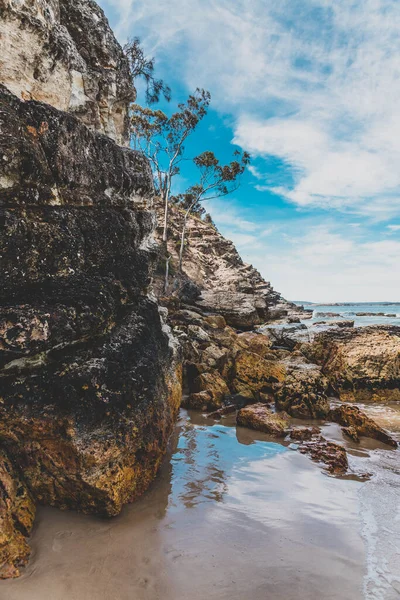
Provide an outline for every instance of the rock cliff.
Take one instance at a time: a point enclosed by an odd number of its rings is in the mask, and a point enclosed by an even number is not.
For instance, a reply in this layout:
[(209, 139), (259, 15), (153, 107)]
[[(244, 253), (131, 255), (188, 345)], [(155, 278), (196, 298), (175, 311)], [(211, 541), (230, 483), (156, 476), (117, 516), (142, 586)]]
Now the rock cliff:
[[(37, 1), (3, 3), (1, 7), (2, 46), (0, 100), (0, 192), (1, 212), (0, 245), (2, 284), (0, 292), (0, 382), (0, 577), (16, 576), (30, 554), (25, 539), (32, 526), (35, 502), (112, 516), (147, 488), (158, 470), (181, 400), (181, 366), (175, 343), (148, 290), (155, 253), (153, 237), (155, 214), (146, 208), (153, 194), (152, 174), (143, 155), (120, 146), (102, 131), (123, 142), (128, 134), (120, 107), (125, 107), (129, 81), (122, 53), (99, 8), (93, 2)], [(78, 80), (82, 94), (76, 102)]]
[[(183, 271), (186, 277), (198, 287), (198, 297), (192, 297), (193, 304), (203, 310), (223, 315), (229, 325), (242, 329), (250, 329), (265, 322), (287, 317), (294, 318), (302, 316), (302, 311), (295, 305), (283, 299), (252, 265), (244, 263), (232, 242), (222, 236), (214, 225), (194, 216), (188, 218), (185, 248), (183, 258)], [(178, 256), (184, 212), (175, 206), (170, 208), (168, 252), (171, 257), (171, 287), (173, 282), (179, 260)], [(163, 208), (157, 201), (156, 205), (159, 219), (158, 238), (162, 239)], [(161, 265), (161, 277), (158, 283), (158, 293), (162, 295), (164, 265)]]
[(103, 12), (93, 0), (0, 0), (0, 82), (20, 98), (42, 101), (62, 110), (74, 113), (89, 127), (106, 134), (119, 143), (128, 144), (127, 125), (128, 102), (136, 96), (130, 80), (128, 63), (108, 24)]

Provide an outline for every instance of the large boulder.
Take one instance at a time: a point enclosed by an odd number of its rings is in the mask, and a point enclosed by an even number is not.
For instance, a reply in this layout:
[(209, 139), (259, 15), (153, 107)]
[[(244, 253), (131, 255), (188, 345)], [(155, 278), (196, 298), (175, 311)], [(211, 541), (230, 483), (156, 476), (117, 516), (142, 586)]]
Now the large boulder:
[(186, 402), (186, 406), (192, 408), (205, 408), (209, 410), (219, 409), (223, 405), (224, 401), (230, 394), (229, 388), (224, 380), (217, 371), (200, 374), (194, 381), (193, 384), (194, 393), (190, 395)]
[(285, 437), (288, 431), (289, 425), (288, 419), (286, 413), (274, 413), (265, 404), (259, 403), (242, 408), (237, 415), (237, 425), (260, 431), (277, 437)]
[(350, 437), (355, 441), (359, 441), (360, 436), (370, 437), (393, 447), (397, 448), (397, 442), (383, 429), (379, 426), (356, 406), (344, 404), (333, 408), (329, 413), (329, 419), (341, 425), (344, 433)]
[(371, 327), (347, 328), (326, 331), (317, 335), (312, 343), (302, 346), (302, 351), (313, 361), (320, 365), (324, 373), (329, 379), (332, 387), (342, 400), (378, 400), (383, 399), (400, 400), (400, 328), (395, 326), (369, 326)]
[[(152, 241), (154, 215), (145, 208), (153, 193), (151, 170), (144, 157), (87, 128), (76, 117), (35, 101), (22, 101), (1, 86), (0, 199), (3, 205), (0, 244), (3, 277), (0, 292), (0, 328), (3, 335), (0, 347), (0, 446), (19, 469), (34, 500), (44, 504), (113, 516), (148, 487), (162, 460), (181, 400), (181, 368), (175, 342), (155, 303), (147, 297), (155, 251)], [(9, 546), (9, 574), (15, 573), (14, 549)]]
[(330, 407), (327, 395), (329, 383), (325, 376), (321, 373), (321, 368), (315, 365), (304, 362), (290, 363), (287, 363), (288, 374), (283, 384), (276, 392), (276, 404), (279, 410), (283, 410), (292, 416), (298, 418), (323, 418), (328, 415)]

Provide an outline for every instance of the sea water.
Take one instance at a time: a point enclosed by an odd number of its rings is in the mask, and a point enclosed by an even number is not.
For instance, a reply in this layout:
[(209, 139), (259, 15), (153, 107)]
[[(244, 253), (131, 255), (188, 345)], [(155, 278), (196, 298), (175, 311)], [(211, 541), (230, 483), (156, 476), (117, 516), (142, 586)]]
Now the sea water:
[[(310, 304), (295, 302), (299, 305), (303, 305), (306, 310), (312, 312), (312, 320), (308, 321), (309, 323), (321, 321), (332, 321), (342, 319), (349, 319), (355, 321), (355, 326), (379, 325), (396, 325), (400, 326), (400, 303), (392, 303), (388, 302), (376, 303), (360, 303)], [(357, 316), (357, 313), (374, 313), (374, 316)], [(325, 316), (326, 313), (334, 313), (338, 316)], [(383, 313), (384, 316), (378, 313)]]

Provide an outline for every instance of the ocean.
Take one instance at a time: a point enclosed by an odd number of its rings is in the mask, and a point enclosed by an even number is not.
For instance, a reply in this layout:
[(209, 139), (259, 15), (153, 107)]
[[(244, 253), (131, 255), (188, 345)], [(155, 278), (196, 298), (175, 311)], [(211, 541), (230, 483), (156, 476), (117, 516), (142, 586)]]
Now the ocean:
[[(320, 304), (297, 302), (295, 303), (299, 305), (303, 305), (305, 309), (313, 313), (312, 320), (306, 322), (310, 323), (321, 321), (333, 321), (341, 319), (350, 319), (355, 321), (355, 326), (380, 325), (396, 325), (400, 326), (400, 302), (396, 303), (385, 302), (381, 303), (350, 303)], [(358, 315), (357, 313), (374, 313), (367, 316)], [(327, 313), (333, 314), (327, 317)]]

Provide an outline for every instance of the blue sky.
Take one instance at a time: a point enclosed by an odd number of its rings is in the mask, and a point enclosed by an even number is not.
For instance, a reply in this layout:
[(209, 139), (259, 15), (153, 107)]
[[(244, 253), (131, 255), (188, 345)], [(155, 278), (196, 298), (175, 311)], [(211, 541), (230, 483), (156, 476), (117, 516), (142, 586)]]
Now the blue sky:
[[(204, 87), (212, 93), (212, 108), (188, 148), (192, 155), (211, 148), (222, 160), (229, 161), (235, 145), (252, 152), (253, 163), (240, 188), (233, 196), (210, 203), (209, 209), (221, 232), (234, 241), (245, 261), (253, 263), (286, 298), (324, 302), (347, 301), (400, 301), (400, 2), (394, 0), (214, 0), (99, 0), (121, 43), (129, 37), (140, 36), (147, 53), (156, 59), (157, 74), (169, 83), (173, 92), (172, 106), (198, 87)], [(182, 190), (192, 182), (192, 171), (186, 171), (177, 183)]]

